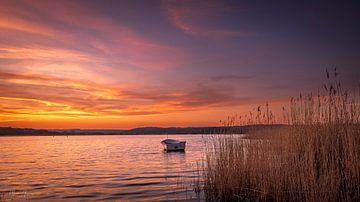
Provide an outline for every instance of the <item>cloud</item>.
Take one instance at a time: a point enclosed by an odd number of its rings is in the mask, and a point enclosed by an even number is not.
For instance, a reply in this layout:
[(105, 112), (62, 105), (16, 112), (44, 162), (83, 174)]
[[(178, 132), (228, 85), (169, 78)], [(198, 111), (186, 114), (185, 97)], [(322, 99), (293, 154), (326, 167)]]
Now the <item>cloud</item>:
[(166, 15), (168, 16), (168, 18), (173, 25), (184, 32), (184, 33), (197, 36), (201, 36), (213, 38), (239, 37), (253, 35), (249, 32), (228, 30), (221, 27), (212, 23), (213, 26), (209, 26), (209, 22), (213, 20), (215, 16), (218, 17), (227, 12), (232, 12), (233, 10), (231, 6), (222, 1), (198, 1), (188, 0), (180, 1), (164, 0), (163, 3)]
[(248, 80), (254, 78), (251, 76), (247, 76), (231, 75), (220, 75), (218, 76), (214, 76), (210, 78), (210, 80), (215, 81), (231, 80), (240, 80), (238, 81)]
[[(14, 126), (39, 127), (60, 127), (59, 123), (64, 127), (81, 127), (76, 124), (88, 127), (95, 127), (90, 123), (97, 123), (99, 128), (109, 124), (113, 127), (119, 127), (122, 121), (131, 121), (136, 124), (148, 122), (154, 124), (163, 124), (169, 121), (166, 117), (179, 117), (188, 123), (197, 119), (193, 117), (186, 117), (190, 114), (207, 112), (211, 111), (232, 110), (242, 105), (258, 103), (260, 98), (243, 94), (239, 97), (236, 91), (236, 86), (226, 82), (217, 82), (229, 79), (242, 79), (242, 76), (225, 75), (217, 77), (211, 77), (204, 80), (209, 82), (196, 81), (188, 88), (181, 87), (169, 89), (155, 88), (148, 86), (135, 86), (104, 85), (93, 81), (70, 79), (38, 74), (11, 73), (0, 71), (0, 123)], [(153, 117), (162, 117), (161, 121), (155, 118)], [(98, 123), (97, 121), (102, 119), (103, 123)], [(209, 117), (205, 117), (207, 121)]]
[(181, 106), (185, 106), (191, 108), (204, 107), (202, 106), (211, 107), (220, 106), (233, 100), (234, 99), (231, 88), (223, 89), (219, 87), (215, 87), (205, 86), (200, 85), (198, 88), (188, 93), (185, 97), (186, 99), (182, 100), (180, 103)]
[(74, 118), (89, 117), (127, 116), (157, 114), (206, 109), (210, 107), (220, 107), (224, 104), (232, 101), (233, 97), (230, 89), (222, 89), (219, 87), (208, 86), (201, 84), (196, 85), (190, 90), (155, 90), (139, 88), (140, 89), (128, 89), (124, 87), (104, 85), (89, 81), (59, 78), (47, 75), (23, 74), (19, 74), (4, 72), (0, 72), (0, 102), (2, 106), (0, 114), (0, 120), (19, 119), (29, 119), (41, 117), (54, 118), (66, 118), (70, 117)]
[[(60, 58), (64, 60), (69, 60), (75, 63), (73, 59), (80, 59), (84, 58), (91, 59), (99, 66), (109, 62), (112, 63), (122, 64), (122, 68), (134, 68), (158, 70), (175, 68), (179, 67), (184, 60), (185, 54), (177, 48), (158, 42), (150, 40), (121, 23), (110, 18), (97, 11), (77, 2), (61, 2), (53, 1), (49, 2), (39, 1), (10, 1), (2, 3), (0, 10), (0, 41), (4, 47), (0, 51), (3, 57), (9, 57), (15, 59), (31, 59), (35, 60), (39, 59), (56, 60)], [(81, 61), (76, 63), (81, 66)]]
[[(174, 70), (174, 81), (178, 82), (181, 77), (177, 75), (176, 68), (182, 67), (190, 56), (177, 47), (150, 39), (148, 36), (129, 27), (119, 18), (112, 18), (104, 12), (90, 7), (80, 1), (3, 1), (0, 10), (0, 122), (23, 120), (30, 121), (36, 120), (47, 121), (60, 119), (113, 118), (159, 114), (168, 114), (176, 112), (204, 110), (236, 104), (233, 89), (219, 81), (239, 79), (246, 79), (235, 76), (226, 75), (209, 78), (204, 82), (194, 82), (187, 87), (166, 83), (161, 78)], [(169, 18), (179, 28), (189, 34), (202, 36), (217, 37), (239, 36), (244, 33), (212, 28), (206, 25), (213, 14), (220, 14), (230, 8), (220, 5), (215, 9), (211, 3), (197, 3), (194, 9), (186, 2), (170, 2), (165, 4)]]
[(0, 58), (7, 59), (14, 59), (23, 60), (27, 59), (38, 60), (59, 60), (70, 59), (78, 61), (90, 61), (94, 60), (94, 59), (80, 52), (76, 51), (57, 48), (43, 47), (44, 48), (38, 47), (34, 47), (30, 48), (24, 47), (0, 47)]
[[(36, 1), (31, 2), (25, 1), (10, 1), (2, 2), (0, 9), (0, 103), (1, 107), (0, 121), (29, 120), (40, 118), (54, 119), (63, 118), (100, 117), (164, 113), (167, 103), (157, 103), (161, 98), (145, 99), (125, 93), (131, 90), (130, 85), (143, 85), (147, 78), (139, 79), (147, 71), (161, 72), (163, 70), (178, 68), (187, 56), (179, 49), (157, 41), (153, 41), (124, 25), (121, 21), (110, 18), (80, 2)], [(132, 105), (140, 107), (135, 110)]]

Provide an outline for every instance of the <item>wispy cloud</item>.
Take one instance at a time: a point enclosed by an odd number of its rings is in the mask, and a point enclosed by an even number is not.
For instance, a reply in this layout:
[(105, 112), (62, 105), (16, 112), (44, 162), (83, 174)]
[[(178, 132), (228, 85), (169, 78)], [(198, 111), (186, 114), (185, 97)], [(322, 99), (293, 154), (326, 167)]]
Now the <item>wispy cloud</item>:
[(218, 17), (222, 15), (227, 12), (232, 12), (234, 9), (223, 1), (202, 1), (186, 0), (182, 1), (164, 0), (163, 3), (166, 14), (168, 18), (173, 25), (187, 34), (207, 37), (214, 38), (235, 37), (248, 36), (254, 33), (249, 32), (233, 30), (229, 30), (218, 25), (209, 23), (213, 20), (215, 16)]
[(52, 1), (50, 2), (38, 1), (29, 2), (25, 1), (9, 1), (2, 3), (0, 10), (0, 25), (2, 44), (7, 47), (1, 49), (2, 56), (11, 58), (22, 59), (58, 59), (59, 57), (64, 60), (71, 59), (91, 58), (97, 63), (107, 61), (122, 64), (122, 68), (159, 69), (169, 69), (178, 67), (185, 55), (177, 48), (156, 42), (148, 39), (120, 23), (109, 18), (98, 12), (83, 5), (80, 5), (75, 2), (62, 2)]
[(215, 81), (231, 80), (237, 80), (241, 81), (248, 80), (254, 78), (253, 76), (249, 76), (233, 75), (217, 75), (219, 76), (214, 76), (209, 79)]
[(0, 72), (0, 89), (1, 93), (0, 100), (2, 107), (0, 114), (0, 121), (12, 120), (17, 118), (22, 119), (31, 119), (36, 117), (65, 118), (79, 118), (92, 116), (97, 117), (138, 115), (143, 115), (169, 113), (179, 111), (187, 111), (205, 109), (210, 107), (219, 106), (231, 102), (233, 98), (229, 90), (225, 90), (218, 87), (208, 86), (200, 84), (195, 86), (190, 90), (169, 90), (171, 91), (159, 90), (153, 91), (149, 89), (145, 91), (142, 89), (128, 89), (123, 87), (117, 86), (102, 85), (91, 81), (75, 80), (52, 77), (47, 75), (19, 74)]

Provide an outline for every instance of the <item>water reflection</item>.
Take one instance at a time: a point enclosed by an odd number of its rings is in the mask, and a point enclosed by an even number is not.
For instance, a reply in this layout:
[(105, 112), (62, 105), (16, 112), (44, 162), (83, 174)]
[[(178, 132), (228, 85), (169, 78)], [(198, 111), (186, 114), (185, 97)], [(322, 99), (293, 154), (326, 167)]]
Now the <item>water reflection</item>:
[(51, 199), (60, 200), (132, 200), (136, 201), (143, 200), (193, 200), (196, 196), (192, 189), (191, 184), (196, 177), (197, 162), (202, 158), (202, 135), (191, 135), (171, 136), (175, 139), (187, 140), (186, 152), (164, 152), (160, 141), (165, 138), (160, 135), (138, 135), (136, 136), (109, 136), (29, 137), (0, 137), (0, 191), (3, 197), (16, 197), (16, 193), (31, 199), (47, 201)]

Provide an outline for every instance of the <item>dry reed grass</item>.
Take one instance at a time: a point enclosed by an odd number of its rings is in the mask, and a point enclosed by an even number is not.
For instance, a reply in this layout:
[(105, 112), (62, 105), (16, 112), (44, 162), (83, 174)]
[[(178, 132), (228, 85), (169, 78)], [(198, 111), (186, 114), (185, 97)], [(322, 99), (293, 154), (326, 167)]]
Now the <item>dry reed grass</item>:
[[(336, 80), (337, 74), (335, 69), (335, 78), (324, 87), (327, 94), (315, 96), (311, 94), (292, 99), (289, 113), (284, 109), (284, 118), (289, 123), (286, 127), (254, 131), (249, 135), (252, 139), (245, 139), (236, 135), (216, 137), (212, 143), (208, 143), (204, 168), (205, 168), (203, 189), (206, 201), (356, 201), (360, 200), (360, 110), (359, 103), (355, 96), (351, 97), (347, 92), (342, 90), (340, 83)], [(265, 123), (270, 123), (268, 107), (264, 117)], [(232, 119), (226, 124), (231, 125), (236, 122)], [(258, 116), (261, 117), (261, 111), (257, 110)], [(328, 71), (326, 76), (331, 80)]]

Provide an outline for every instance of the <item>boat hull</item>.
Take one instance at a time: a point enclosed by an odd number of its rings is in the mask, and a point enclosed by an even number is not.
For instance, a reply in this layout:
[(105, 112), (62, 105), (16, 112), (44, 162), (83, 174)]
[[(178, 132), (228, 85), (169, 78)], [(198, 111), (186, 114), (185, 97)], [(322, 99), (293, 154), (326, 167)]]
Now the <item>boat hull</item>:
[(186, 142), (180, 142), (176, 143), (162, 143), (163, 147), (164, 145), (164, 150), (167, 151), (183, 151), (185, 150), (185, 146)]

